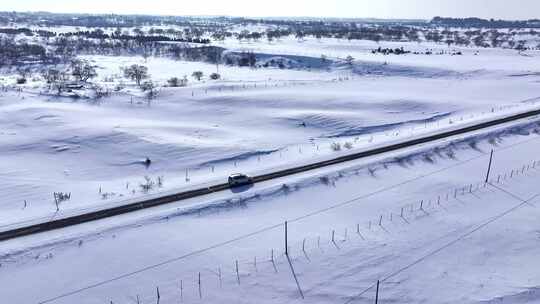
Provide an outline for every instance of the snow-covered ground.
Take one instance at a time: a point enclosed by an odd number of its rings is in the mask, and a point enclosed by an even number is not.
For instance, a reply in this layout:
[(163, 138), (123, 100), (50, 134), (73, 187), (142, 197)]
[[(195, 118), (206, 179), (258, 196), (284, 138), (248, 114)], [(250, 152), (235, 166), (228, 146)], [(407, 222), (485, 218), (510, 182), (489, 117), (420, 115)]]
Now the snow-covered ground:
[[(62, 210), (79, 209), (142, 196), (139, 186), (147, 175), (155, 180), (163, 176), (162, 187), (153, 191), (189, 187), (213, 180), (224, 180), (229, 173), (261, 171), (318, 157), (337, 155), (330, 145), (335, 142), (353, 149), (361, 149), (386, 141), (406, 138), (410, 136), (513, 111), (523, 110), (536, 106), (538, 82), (538, 59), (492, 49), (491, 54), (436, 57), (443, 61), (453, 60), (454, 69), (437, 68), (429, 56), (406, 55), (418, 61), (417, 67), (406, 62), (384, 65), (377, 62), (381, 56), (365, 53), (366, 61), (359, 61), (351, 68), (336, 63), (326, 70), (220, 67), (223, 79), (218, 81), (193, 82), (186, 88), (163, 88), (158, 98), (149, 104), (126, 82), (124, 90), (98, 102), (43, 96), (29, 84), (22, 93), (9, 91), (0, 96), (1, 154), (0, 161), (4, 198), (0, 207), (6, 215), (0, 219), (2, 225), (55, 214), (54, 192), (72, 193), (72, 199), (61, 206)], [(136, 63), (147, 65), (154, 81), (162, 84), (170, 77), (188, 75), (194, 70), (200, 69), (207, 75), (216, 69), (215, 65), (158, 58), (109, 57), (93, 56), (88, 58), (100, 67), (97, 82), (114, 79), (110, 86), (117, 86), (121, 67)], [(144, 166), (146, 156), (153, 161), (149, 169)], [(386, 56), (392, 60), (403, 56)], [(523, 69), (529, 63), (533, 63), (528, 70)], [(365, 50), (359, 44), (358, 52)], [(260, 43), (262, 49), (268, 44)]]
[[(301, 286), (309, 303), (372, 303), (374, 289), (353, 299), (380, 278), (385, 302), (474, 303), (509, 297), (513, 303), (538, 301), (540, 278), (533, 267), (522, 267), (537, 256), (538, 229), (535, 206), (526, 204), (475, 232), (476, 227), (515, 206), (534, 195), (539, 173), (532, 167), (538, 145), (538, 122), (532, 119), (453, 142), (443, 142), (261, 184), (234, 192), (219, 193), (150, 210), (0, 244), (0, 282), (2, 298), (18, 303), (135, 303), (138, 294), (142, 303), (154, 303), (158, 286), (163, 304), (180, 302), (180, 279), (184, 302), (223, 303), (290, 303), (298, 300), (298, 293), (283, 253), (283, 221), (289, 220), (291, 255)], [(121, 84), (126, 88), (102, 100), (62, 98), (41, 94), (40, 80), (0, 93), (0, 214), (0, 229), (119, 203), (150, 195), (224, 181), (231, 172), (257, 173), (322, 159), (538, 107), (540, 78), (540, 53), (531, 51), (525, 54), (499, 49), (460, 49), (464, 56), (424, 55), (383, 56), (370, 53), (376, 43), (323, 40), (296, 41), (288, 39), (280, 42), (239, 43), (228, 39), (222, 46), (232, 51), (254, 51), (266, 57), (287, 58), (294, 62), (295, 69), (220, 67), (221, 81), (194, 80), (185, 88), (162, 88), (157, 99), (147, 102), (130, 82), (120, 80), (120, 67), (135, 63), (147, 65), (154, 81), (163, 85), (170, 76), (182, 77), (200, 69), (207, 75), (217, 70), (215, 65), (158, 58), (85, 56), (99, 67), (96, 82), (113, 88)], [(492, 179), (503, 173), (496, 186), (478, 187), (485, 175), (488, 151), (496, 148)], [(446, 46), (410, 43), (380, 43), (384, 46), (421, 50)], [(145, 176), (163, 183), (146, 193), (140, 189)], [(71, 200), (62, 202), (57, 212), (53, 192), (71, 193)], [(350, 55), (357, 59), (350, 68), (339, 59)], [(3, 84), (14, 83), (14, 75), (4, 75)], [(330, 64), (320, 64), (321, 54), (328, 56)], [(201, 300), (196, 278), (201, 271)], [(277, 272), (269, 261), (273, 249)], [(147, 156), (153, 161), (148, 168), (143, 161)], [(331, 148), (334, 143), (341, 144), (341, 152)], [(435, 254), (415, 262), (434, 250)], [(335, 245), (330, 241), (335, 229)], [(239, 261), (239, 277), (234, 268)], [(305, 238), (306, 254), (301, 250)]]
[[(512, 129), (501, 128), (486, 136), (481, 135), (440, 145), (419, 147), (401, 153), (326, 169), (256, 186), (243, 193), (223, 193), (207, 198), (207, 203), (191, 200), (138, 213), (0, 244), (3, 253), (0, 280), (10, 286), (3, 295), (17, 303), (71, 303), (134, 302), (138, 294), (144, 303), (156, 302), (156, 286), (160, 289), (161, 303), (180, 302), (180, 281), (185, 302), (220, 303), (225, 301), (239, 303), (288, 303), (300, 300), (283, 252), (283, 221), (289, 220), (289, 245), (293, 263), (306, 298), (311, 303), (345, 303), (380, 279), (384, 279), (382, 293), (386, 301), (445, 303), (451, 302), (470, 303), (493, 300), (499, 297), (525, 297), (525, 302), (537, 299), (534, 291), (540, 283), (537, 270), (523, 267), (523, 263), (532, 262), (537, 255), (537, 197), (538, 163), (531, 152), (539, 148), (538, 123), (526, 123)], [(488, 164), (488, 150), (495, 148), (494, 166), (491, 173), (492, 186), (482, 184)], [(350, 303), (373, 302), (372, 289)], [(202, 277), (202, 300), (198, 299), (198, 272)], [(236, 275), (236, 260), (239, 264), (240, 286)], [(272, 249), (277, 272), (270, 261)], [(499, 219), (495, 218), (508, 210), (512, 212)], [(301, 252), (304, 238), (306, 253)], [(498, 220), (483, 227), (484, 222)], [(221, 288), (218, 273), (222, 272)], [(518, 199), (530, 200), (528, 205)], [(333, 230), (335, 243), (331, 242)]]

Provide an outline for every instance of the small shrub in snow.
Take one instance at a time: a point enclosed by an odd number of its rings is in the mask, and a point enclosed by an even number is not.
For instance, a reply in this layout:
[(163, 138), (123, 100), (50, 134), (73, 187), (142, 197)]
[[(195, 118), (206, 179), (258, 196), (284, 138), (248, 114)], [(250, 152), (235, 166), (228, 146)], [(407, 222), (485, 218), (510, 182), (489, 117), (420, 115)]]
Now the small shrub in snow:
[(102, 196), (102, 200), (106, 200), (112, 197), (116, 196), (116, 193), (112, 192), (105, 192), (107, 193), (102, 193), (101, 196)]
[(324, 64), (326, 64), (328, 61), (328, 57), (326, 55), (322, 54), (320, 60), (321, 58), (321, 63)]
[(156, 184), (155, 183), (150, 177), (146, 176), (144, 177), (145, 181), (145, 182), (140, 184), (139, 186), (140, 186), (142, 192), (146, 193), (153, 189)]
[(201, 81), (204, 75), (205, 74), (201, 71), (195, 71), (192, 73), (192, 77), (196, 79), (197, 81)]
[(287, 194), (287, 193), (291, 192), (291, 189), (289, 185), (285, 184), (283, 184), (281, 188), (282, 191)]
[(329, 184), (330, 186), (330, 178), (327, 176), (322, 176), (324, 177), (320, 177), (320, 180), (323, 184), (328, 186)]
[(169, 87), (183, 87), (187, 86), (188, 80), (186, 76), (184, 76), (184, 78), (173, 77), (168, 80), (167, 81)]
[(332, 142), (331, 147), (332, 150), (338, 152), (336, 151), (341, 151), (342, 147), (340, 143), (333, 143)]
[(147, 81), (143, 83), (142, 82), (140, 89), (144, 92), (149, 91), (155, 89), (155, 86), (153, 82), (151, 81)]
[(117, 84), (114, 88), (114, 91), (118, 92), (124, 89), (125, 87), (126, 86), (122, 83)]
[(54, 193), (54, 198), (57, 204), (63, 202), (63, 201), (67, 201), (71, 199), (71, 193), (55, 192)]
[(110, 93), (108, 89), (102, 86), (98, 85), (93, 85), (92, 88), (93, 94), (94, 92), (94, 97), (97, 99), (109, 96), (110, 94)]
[(157, 91), (155, 83), (151, 81), (147, 81), (143, 83), (140, 85), (142, 91), (146, 93), (145, 94), (146, 98), (150, 100), (155, 98), (156, 96), (157, 98), (158, 91)]

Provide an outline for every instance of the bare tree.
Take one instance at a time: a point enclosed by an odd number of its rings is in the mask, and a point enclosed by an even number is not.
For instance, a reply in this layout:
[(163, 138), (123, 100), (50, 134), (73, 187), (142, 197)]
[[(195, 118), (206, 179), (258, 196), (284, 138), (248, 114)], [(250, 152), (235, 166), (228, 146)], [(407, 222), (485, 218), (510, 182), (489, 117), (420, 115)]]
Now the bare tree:
[(65, 71), (61, 71), (57, 69), (51, 68), (44, 70), (41, 74), (42, 76), (46, 81), (49, 85), (49, 86), (52, 90), (53, 88), (57, 91), (58, 96), (62, 91), (64, 87), (64, 83), (63, 82), (67, 80), (67, 75)]
[(145, 94), (147, 99), (150, 100), (154, 99), (158, 95), (158, 91), (154, 82), (150, 80), (151, 81), (146, 81), (140, 85), (141, 89)]
[(78, 80), (82, 82), (86, 82), (90, 79), (94, 78), (98, 75), (97, 74), (95, 67), (91, 65), (88, 61), (84, 60), (76, 59), (71, 62), (71, 70), (72, 76), (73, 76)]
[(125, 66), (123, 69), (124, 77), (132, 80), (135, 81), (138, 86), (141, 86), (141, 80), (149, 78), (148, 72), (148, 68), (146, 66), (134, 64), (126, 68)]
[(201, 81), (202, 77), (203, 79), (204, 73), (201, 71), (195, 71), (194, 73), (193, 71), (192, 77), (193, 77), (199, 81)]

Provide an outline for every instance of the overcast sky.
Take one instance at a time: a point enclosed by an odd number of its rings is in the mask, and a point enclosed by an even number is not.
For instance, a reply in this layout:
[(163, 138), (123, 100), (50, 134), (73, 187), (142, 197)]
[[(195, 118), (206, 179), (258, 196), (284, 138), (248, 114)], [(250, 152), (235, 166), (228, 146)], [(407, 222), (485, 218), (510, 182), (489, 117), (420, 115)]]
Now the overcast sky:
[(475, 16), (485, 18), (508, 19), (521, 19), (540, 18), (540, 0), (388, 0), (268, 0), (262, 1), (252, 0), (86, 0), (1, 0), (0, 10), (96, 13), (152, 14), (173, 15), (220, 15), (262, 17), (267, 16), (351, 17), (398, 18), (415, 18), (428, 19), (434, 16), (445, 16), (458, 17)]

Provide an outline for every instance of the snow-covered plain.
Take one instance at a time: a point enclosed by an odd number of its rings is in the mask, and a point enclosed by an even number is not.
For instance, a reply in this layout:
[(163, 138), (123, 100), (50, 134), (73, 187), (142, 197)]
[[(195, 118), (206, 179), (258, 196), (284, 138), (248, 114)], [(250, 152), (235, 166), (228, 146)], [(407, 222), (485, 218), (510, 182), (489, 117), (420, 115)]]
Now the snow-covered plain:
[[(163, 88), (159, 98), (148, 104), (126, 83), (123, 91), (99, 102), (43, 96), (29, 84), (22, 93), (7, 91), (1, 95), (1, 159), (4, 199), (0, 205), (6, 216), (0, 219), (1, 224), (9, 224), (38, 216), (49, 216), (56, 212), (52, 192), (72, 192), (72, 199), (61, 206), (62, 210), (82, 208), (128, 199), (142, 195), (138, 187), (146, 174), (154, 179), (161, 175), (164, 181), (162, 190), (192, 186), (211, 180), (223, 180), (231, 172), (252, 172), (307, 160), (315, 156), (334, 155), (330, 144), (351, 142), (356, 150), (373, 144), (456, 124), (529, 107), (537, 99), (539, 54), (532, 52), (529, 57), (505, 50), (482, 50), (481, 55), (474, 55), (475, 49), (466, 50), (463, 56), (437, 55), (384, 56), (387, 65), (381, 64), (382, 56), (369, 53), (370, 44), (330, 41), (301, 43), (288, 40), (270, 45), (264, 42), (250, 46), (255, 51), (291, 56), (300, 48), (314, 56), (327, 49), (338, 50), (340, 45), (361, 59), (351, 68), (336, 60), (325, 69), (255, 69), (221, 66), (220, 71), (224, 79), (217, 81), (192, 82), (187, 88)], [(111, 57), (93, 56), (88, 58), (100, 67), (97, 81), (114, 80), (108, 85), (115, 86), (119, 81), (120, 67), (135, 63), (146, 64), (154, 81), (162, 83), (172, 76), (182, 77), (198, 69), (208, 75), (216, 69), (215, 65), (158, 58)], [(147, 156), (154, 161), (149, 169), (144, 166), (143, 161)], [(301, 57), (306, 62), (317, 62), (319, 57)], [(424, 48), (415, 44), (405, 45), (410, 48)]]
[[(138, 294), (143, 304), (156, 302), (156, 286), (160, 289), (161, 303), (180, 302), (180, 280), (183, 287), (183, 302), (220, 303), (227, 301), (238, 303), (280, 303), (301, 302), (283, 254), (283, 222), (289, 219), (289, 242), (292, 260), (307, 301), (315, 303), (368, 303), (373, 301), (373, 289), (361, 297), (351, 298), (369, 287), (378, 279), (383, 279), (384, 300), (411, 303), (427, 301), (432, 303), (496, 301), (498, 297), (525, 298), (524, 303), (537, 299), (534, 292), (540, 281), (534, 268), (523, 268), (523, 263), (532, 263), (537, 255), (537, 196), (538, 164), (530, 153), (539, 147), (538, 123), (525, 122), (519, 127), (498, 129), (487, 135), (478, 135), (461, 140), (417, 148), (381, 158), (352, 163), (256, 186), (244, 193), (221, 193), (209, 198), (207, 203), (192, 200), (158, 208), (149, 213), (143, 212), (4, 243), (0, 279), (9, 286), (4, 295), (18, 303), (100, 303), (105, 302), (132, 303)], [(487, 151), (496, 149), (491, 179), (493, 186), (483, 184), (488, 158)], [(478, 231), (477, 227), (520, 204), (520, 208)], [(202, 300), (198, 299), (198, 272), (202, 275)], [(238, 259), (240, 286), (237, 281), (235, 265)], [(272, 250), (278, 273), (270, 262)], [(330, 241), (335, 230), (335, 245)], [(218, 273), (222, 271), (221, 288)], [(519, 198), (530, 200), (526, 205)], [(304, 240), (306, 253), (301, 252)]]
[[(535, 195), (538, 173), (532, 166), (539, 146), (536, 121), (498, 128), (486, 136), (479, 134), (455, 143), (440, 143), (258, 185), (241, 193), (222, 193), (133, 214), (0, 244), (0, 282), (2, 298), (15, 303), (135, 303), (138, 294), (142, 303), (154, 303), (158, 285), (162, 303), (179, 303), (181, 279), (183, 302), (288, 303), (300, 300), (283, 252), (283, 221), (290, 220), (290, 252), (308, 303), (373, 302), (373, 291), (351, 299), (379, 279), (383, 279), (383, 300), (396, 302), (467, 303), (498, 301), (498, 297), (512, 297), (509, 303), (538, 301), (540, 278), (533, 267), (523, 269), (523, 263), (533, 263), (538, 242), (535, 200), (462, 240), (460, 236), (520, 203), (515, 196), (527, 199)], [(538, 107), (540, 60), (538, 51), (525, 54), (499, 49), (462, 49), (464, 56), (438, 55), (384, 56), (369, 53), (374, 43), (327, 40), (289, 41), (242, 44), (228, 40), (223, 45), (233, 51), (247, 50), (295, 61), (296, 69), (255, 69), (221, 66), (222, 81), (191, 81), (187, 88), (162, 88), (158, 98), (148, 103), (126, 82), (126, 89), (98, 102), (41, 95), (32, 81), (20, 92), (9, 90), (0, 95), (0, 189), (3, 194), (0, 204), (2, 230), (18, 224), (104, 206), (157, 193), (222, 181), (232, 172), (260, 172), (337, 155), (501, 115)], [(150, 58), (87, 56), (99, 67), (99, 83), (117, 86), (121, 66), (137, 63), (148, 65), (152, 79), (162, 84), (172, 76), (190, 75), (196, 69), (208, 74), (217, 70), (215, 65)], [(500, 185), (476, 188), (486, 172), (488, 150), (497, 149), (492, 178), (504, 173), (508, 175)], [(145, 194), (139, 188), (145, 177), (163, 177), (163, 185)], [(381, 43), (381, 47), (431, 48), (448, 49), (442, 46), (407, 43)], [(57, 213), (52, 192), (72, 192), (72, 199), (62, 203)], [(458, 242), (421, 263), (414, 261), (454, 240)], [(351, 150), (333, 151), (331, 143), (352, 144)], [(351, 68), (338, 59), (349, 55), (358, 59)], [(325, 53), (332, 62), (323, 68), (316, 64)], [(196, 282), (199, 271), (202, 277), (201, 300)], [(269, 262), (272, 249), (278, 273)], [(394, 271), (409, 265), (414, 266), (389, 277)], [(143, 165), (146, 157), (153, 159), (150, 168)], [(239, 281), (235, 271), (235, 260), (239, 261)], [(335, 245), (331, 241), (331, 231), (335, 230)], [(306, 254), (300, 251), (305, 237)], [(263, 230), (251, 237), (236, 238)]]

